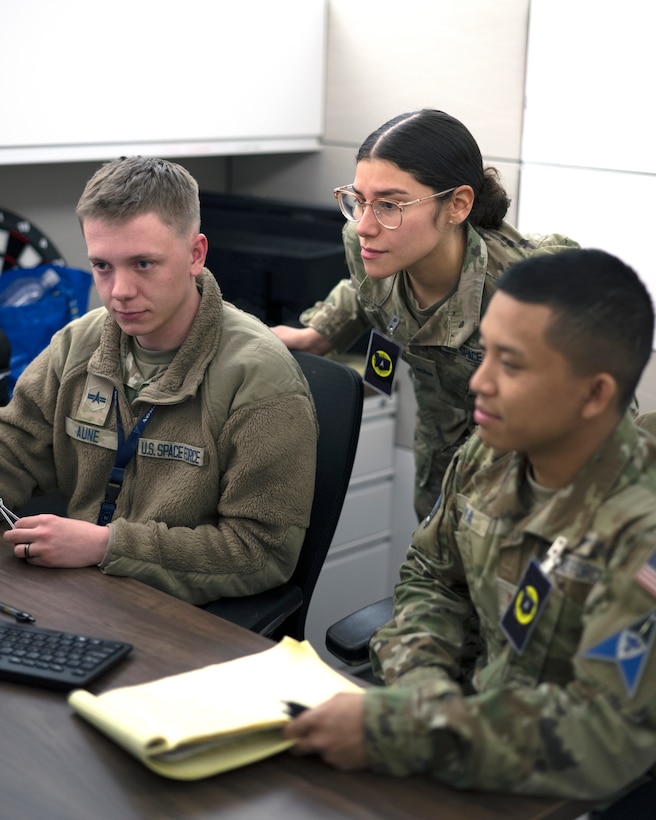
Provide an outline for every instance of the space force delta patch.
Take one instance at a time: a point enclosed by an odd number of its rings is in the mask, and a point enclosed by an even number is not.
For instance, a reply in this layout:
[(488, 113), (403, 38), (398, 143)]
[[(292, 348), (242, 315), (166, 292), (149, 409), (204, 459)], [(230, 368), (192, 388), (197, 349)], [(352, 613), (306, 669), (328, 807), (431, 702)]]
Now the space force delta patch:
[(501, 619), (500, 626), (509, 641), (518, 653), (522, 653), (543, 611), (552, 588), (552, 584), (542, 571), (538, 562), (532, 559), (506, 611)]
[(389, 396), (392, 394), (394, 379), (396, 372), (396, 364), (401, 351), (400, 345), (372, 329), (370, 337), (363, 380), (377, 391)]

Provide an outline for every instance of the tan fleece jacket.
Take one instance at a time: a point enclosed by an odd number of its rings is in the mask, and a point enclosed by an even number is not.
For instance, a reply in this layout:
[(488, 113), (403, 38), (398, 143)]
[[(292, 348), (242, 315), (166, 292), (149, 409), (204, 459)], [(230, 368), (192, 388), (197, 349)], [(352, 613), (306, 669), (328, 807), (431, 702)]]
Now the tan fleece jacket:
[(286, 348), (262, 322), (224, 302), (213, 276), (207, 270), (198, 278), (203, 297), (192, 329), (161, 380), (145, 388), (130, 406), (123, 385), (121, 362), (127, 351), (128, 339), (103, 308), (88, 313), (56, 333), (47, 349), (31, 363), (17, 383), (11, 403), (0, 411), (0, 494), (11, 507), (20, 507), (35, 489), (47, 491), (56, 487), (66, 496), (69, 516), (95, 523), (116, 453), (116, 418), (111, 395), (116, 386), (120, 416), (126, 435), (151, 403), (158, 406), (127, 469), (110, 530), (109, 547), (100, 568), (109, 574), (130, 576), (198, 605), (225, 595), (251, 594), (286, 582), (293, 572), (309, 519), (314, 483), (317, 425), (306, 381)]

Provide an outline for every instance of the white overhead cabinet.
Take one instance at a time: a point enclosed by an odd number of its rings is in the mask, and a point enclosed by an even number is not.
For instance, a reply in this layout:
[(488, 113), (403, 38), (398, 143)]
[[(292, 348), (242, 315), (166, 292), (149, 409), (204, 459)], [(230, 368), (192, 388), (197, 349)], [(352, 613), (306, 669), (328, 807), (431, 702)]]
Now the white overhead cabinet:
[(222, 0), (190, 0), (174, 5), (161, 4), (161, 0), (61, 0), (25, 0), (0, 3), (0, 71), (4, 88), (4, 109), (0, 119), (0, 164), (96, 160), (134, 153), (180, 156), (317, 151), (323, 127), (326, 15), (326, 0), (241, 0), (229, 3)]

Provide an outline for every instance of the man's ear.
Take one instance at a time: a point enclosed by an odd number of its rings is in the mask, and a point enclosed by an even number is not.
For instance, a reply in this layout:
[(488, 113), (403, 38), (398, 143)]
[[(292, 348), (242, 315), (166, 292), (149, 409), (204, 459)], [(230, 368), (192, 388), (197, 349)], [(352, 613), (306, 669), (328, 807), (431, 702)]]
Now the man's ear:
[(208, 242), (207, 238), (204, 234), (200, 233), (192, 239), (191, 253), (192, 265), (191, 272), (192, 276), (198, 276), (202, 272), (208, 252)]
[(583, 417), (587, 419), (592, 419), (608, 412), (609, 408), (615, 409), (617, 406), (619, 392), (617, 383), (614, 377), (608, 373), (602, 372), (597, 374), (591, 379), (589, 389), (584, 401), (582, 412)]
[(474, 193), (472, 187), (468, 185), (460, 185), (451, 194), (449, 214), (449, 221), (456, 225), (460, 225), (466, 220), (470, 213), (474, 203)]

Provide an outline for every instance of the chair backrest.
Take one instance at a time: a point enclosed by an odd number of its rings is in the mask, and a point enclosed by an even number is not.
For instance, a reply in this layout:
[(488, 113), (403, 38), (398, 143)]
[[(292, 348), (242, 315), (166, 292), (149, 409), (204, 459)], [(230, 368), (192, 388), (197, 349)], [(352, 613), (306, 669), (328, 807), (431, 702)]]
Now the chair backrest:
[(278, 640), (286, 635), (303, 641), (307, 614), (312, 595), (338, 523), (350, 479), (359, 437), (363, 405), (364, 387), (360, 375), (353, 369), (336, 361), (301, 351), (292, 351), (307, 380), (314, 400), (319, 426), (315, 488), (310, 520), (296, 568), (288, 583), (250, 596), (224, 597), (204, 605), (205, 610), (251, 630)]
[(315, 488), (310, 521), (297, 565), (290, 582), (302, 589), (303, 603), (287, 620), (279, 632), (300, 639), (304, 638), (304, 628), (310, 601), (339, 520), (351, 475), (360, 433), (364, 392), (362, 378), (354, 369), (331, 359), (300, 351), (292, 351), (307, 380), (314, 400), (319, 426)]
[(8, 403), (9, 399), (8, 381), (7, 380), (10, 373), (11, 347), (9, 340), (3, 330), (0, 327), (0, 406), (4, 406)]

